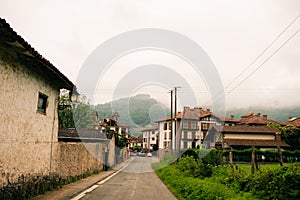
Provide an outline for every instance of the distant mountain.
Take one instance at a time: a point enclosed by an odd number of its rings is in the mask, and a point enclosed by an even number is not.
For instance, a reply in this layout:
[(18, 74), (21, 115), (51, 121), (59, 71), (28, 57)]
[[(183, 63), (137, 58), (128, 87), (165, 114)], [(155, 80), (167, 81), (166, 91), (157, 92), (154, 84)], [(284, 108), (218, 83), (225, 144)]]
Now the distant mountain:
[(124, 124), (128, 124), (132, 128), (143, 127), (147, 125), (153, 125), (155, 120), (165, 117), (169, 114), (169, 109), (161, 103), (155, 99), (149, 96), (151, 95), (141, 94), (131, 97), (127, 98), (123, 98), (115, 101), (103, 104), (96, 105), (95, 108), (98, 113), (98, 116), (100, 120), (104, 118), (111, 117), (114, 112), (118, 112), (120, 117), (119, 116), (119, 121)]
[(258, 108), (260, 107), (248, 109), (246, 108), (234, 109), (230, 109), (226, 111), (226, 116), (229, 117), (232, 113), (235, 117), (235, 119), (240, 119), (241, 116), (247, 113), (252, 112), (257, 113), (261, 113), (261, 115), (265, 115), (264, 114), (268, 115), (268, 118), (276, 121), (283, 122), (288, 121), (288, 118), (291, 117), (299, 117), (300, 115), (300, 105), (299, 107), (295, 107), (279, 108), (262, 108), (264, 107)]

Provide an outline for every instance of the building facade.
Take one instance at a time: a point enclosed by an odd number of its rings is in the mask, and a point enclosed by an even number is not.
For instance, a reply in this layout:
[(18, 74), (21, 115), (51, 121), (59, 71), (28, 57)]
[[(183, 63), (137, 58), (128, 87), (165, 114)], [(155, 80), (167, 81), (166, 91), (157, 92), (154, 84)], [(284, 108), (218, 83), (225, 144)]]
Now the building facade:
[(59, 94), (60, 90), (64, 88), (72, 91), (74, 85), (47, 60), (37, 52), (22, 38), (14, 32), (5, 20), (0, 19), (0, 117), (0, 125), (1, 129), (0, 140), (0, 162), (1, 164), (0, 169), (1, 175), (0, 186), (2, 187), (10, 183), (17, 182), (21, 176), (41, 176), (48, 175), (54, 172), (53, 161), (54, 143), (58, 141), (58, 115), (57, 111)]
[(157, 151), (158, 149), (158, 126), (153, 126), (142, 130), (143, 136), (143, 150), (148, 152)]
[(211, 131), (207, 137), (213, 139), (217, 138), (216, 141), (215, 146), (210, 146), (213, 147), (223, 149), (245, 149), (250, 148), (253, 146), (264, 150), (269, 149), (275, 149), (279, 147), (288, 147), (289, 145), (281, 141), (281, 132), (276, 129), (272, 127), (260, 126), (239, 125), (233, 126), (224, 126), (224, 127), (216, 125), (212, 127)]

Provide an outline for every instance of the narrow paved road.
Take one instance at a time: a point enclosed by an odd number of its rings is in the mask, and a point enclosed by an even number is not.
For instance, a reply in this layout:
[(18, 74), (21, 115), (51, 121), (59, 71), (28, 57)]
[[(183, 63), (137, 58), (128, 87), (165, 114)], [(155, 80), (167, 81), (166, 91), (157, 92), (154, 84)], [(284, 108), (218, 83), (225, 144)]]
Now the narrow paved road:
[(97, 188), (91, 192), (85, 195), (82, 199), (87, 200), (96, 200), (100, 199), (111, 200), (131, 200), (135, 199), (142, 200), (149, 200), (153, 199), (158, 200), (162, 199), (165, 200), (172, 200), (176, 198), (166, 187), (156, 175), (153, 171), (151, 167), (151, 163), (155, 161), (157, 158), (143, 157), (135, 157), (130, 164), (126, 167), (119, 173)]

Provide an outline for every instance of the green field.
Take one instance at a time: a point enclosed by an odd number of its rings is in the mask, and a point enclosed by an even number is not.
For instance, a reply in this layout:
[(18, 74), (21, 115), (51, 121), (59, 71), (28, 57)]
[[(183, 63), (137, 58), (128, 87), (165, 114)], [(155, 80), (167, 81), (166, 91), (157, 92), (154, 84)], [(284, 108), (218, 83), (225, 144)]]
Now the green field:
[(263, 199), (300, 199), (300, 167), (299, 163), (285, 164), (281, 168), (279, 164), (267, 164), (259, 165), (259, 170), (256, 170), (252, 176), (251, 171), (251, 165), (242, 164), (234, 166), (234, 170), (228, 165), (221, 165), (215, 166), (211, 164), (203, 163), (200, 159), (196, 159), (193, 157), (183, 157), (172, 164), (166, 166), (166, 160), (155, 164), (153, 166), (157, 174), (172, 192), (180, 199)]

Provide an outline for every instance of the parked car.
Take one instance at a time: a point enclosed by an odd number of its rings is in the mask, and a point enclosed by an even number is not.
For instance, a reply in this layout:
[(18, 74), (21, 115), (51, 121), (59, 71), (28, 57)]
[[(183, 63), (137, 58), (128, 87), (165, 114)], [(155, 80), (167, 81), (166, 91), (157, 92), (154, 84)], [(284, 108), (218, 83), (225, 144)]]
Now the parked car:
[(147, 153), (147, 157), (152, 157), (152, 153)]
[(140, 152), (137, 154), (142, 157), (145, 157), (146, 155), (146, 153)]
[(135, 152), (130, 152), (130, 156), (136, 156), (138, 154)]

